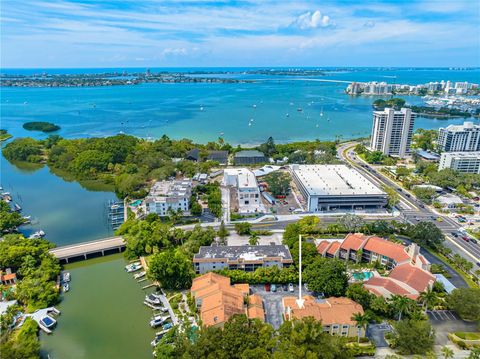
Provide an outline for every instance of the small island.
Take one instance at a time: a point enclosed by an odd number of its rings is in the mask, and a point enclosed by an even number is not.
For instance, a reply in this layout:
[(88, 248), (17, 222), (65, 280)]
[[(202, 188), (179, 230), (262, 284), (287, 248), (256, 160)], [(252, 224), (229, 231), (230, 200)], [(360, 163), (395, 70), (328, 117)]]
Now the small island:
[(12, 137), (13, 136), (6, 131), (8, 130), (0, 129), (0, 130), (0, 142), (2, 142)]
[(32, 131), (39, 131), (47, 133), (52, 132), (58, 131), (60, 128), (60, 126), (47, 122), (28, 122), (22, 125), (25, 130)]

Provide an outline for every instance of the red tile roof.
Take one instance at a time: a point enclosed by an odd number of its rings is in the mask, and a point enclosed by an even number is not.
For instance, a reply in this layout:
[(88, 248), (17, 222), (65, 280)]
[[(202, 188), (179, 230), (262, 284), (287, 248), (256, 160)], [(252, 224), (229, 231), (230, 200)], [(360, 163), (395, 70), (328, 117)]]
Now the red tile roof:
[(410, 261), (410, 257), (405, 250), (404, 246), (400, 244), (397, 244), (381, 238), (372, 236), (374, 237), (369, 237), (367, 242), (363, 248), (367, 250), (393, 259), (398, 263), (406, 261)]
[(367, 237), (360, 233), (353, 233), (355, 234), (349, 233), (345, 238), (341, 246), (342, 249), (355, 251), (359, 250), (367, 238)]
[(321, 241), (317, 246), (317, 252), (321, 254), (323, 254), (327, 247), (329, 246), (330, 242), (328, 241)]
[(338, 250), (340, 246), (340, 242), (333, 242), (329, 248), (328, 247), (327, 253), (333, 255), (335, 255)]
[[(390, 279), (386, 277), (373, 277), (368, 280), (364, 282), (364, 286), (368, 289), (370, 286), (384, 288), (384, 289), (392, 294), (397, 295), (407, 295), (411, 293), (406, 289), (402, 287)], [(377, 290), (376, 288), (375, 292), (379, 292), (378, 288)]]
[(435, 276), (428, 272), (418, 267), (408, 264), (403, 264), (395, 267), (390, 273), (389, 277), (405, 283), (419, 292), (425, 291), (435, 280)]

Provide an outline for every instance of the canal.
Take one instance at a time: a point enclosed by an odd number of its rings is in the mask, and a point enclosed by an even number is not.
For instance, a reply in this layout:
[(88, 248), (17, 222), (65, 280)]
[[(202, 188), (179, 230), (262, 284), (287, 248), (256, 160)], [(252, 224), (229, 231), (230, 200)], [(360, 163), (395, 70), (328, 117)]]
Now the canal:
[(49, 355), (51, 359), (96, 359), (115, 358), (119, 359), (142, 358), (151, 358), (153, 349), (150, 344), (155, 332), (148, 324), (152, 311), (143, 305), (144, 292), (141, 288), (145, 283), (137, 283), (132, 276), (124, 271), (125, 261), (122, 254), (119, 254), (66, 265), (65, 269), (71, 273), (71, 288), (57, 307), (62, 313), (58, 318), (58, 324), (52, 335), (41, 333), (42, 354), (45, 358)]

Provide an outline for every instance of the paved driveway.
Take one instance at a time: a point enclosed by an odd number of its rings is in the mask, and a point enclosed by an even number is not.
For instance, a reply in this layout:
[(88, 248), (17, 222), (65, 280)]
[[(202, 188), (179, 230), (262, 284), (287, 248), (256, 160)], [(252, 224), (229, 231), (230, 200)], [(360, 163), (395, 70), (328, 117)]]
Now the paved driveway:
[[(266, 322), (272, 325), (276, 330), (283, 322), (283, 311), (282, 298), (287, 296), (291, 296), (298, 297), (298, 285), (294, 285), (294, 292), (285, 291), (281, 285), (277, 285), (277, 292), (266, 292), (264, 285), (254, 285), (250, 286), (252, 293), (260, 295), (263, 299), (264, 306), (265, 312), (265, 317)], [(302, 289), (302, 296), (312, 294)]]
[(439, 311), (428, 311), (427, 314), (432, 325), (436, 332), (436, 339), (435, 343), (438, 345), (445, 345), (449, 344), (448, 333), (452, 332), (461, 331), (477, 331), (477, 324), (474, 322), (467, 322), (460, 319), (457, 314), (451, 311), (445, 310)]
[(367, 328), (367, 337), (372, 340), (375, 344), (377, 348), (381, 348), (388, 347), (388, 344), (385, 339), (385, 334), (392, 331), (391, 325), (384, 323), (380, 324), (369, 324)]

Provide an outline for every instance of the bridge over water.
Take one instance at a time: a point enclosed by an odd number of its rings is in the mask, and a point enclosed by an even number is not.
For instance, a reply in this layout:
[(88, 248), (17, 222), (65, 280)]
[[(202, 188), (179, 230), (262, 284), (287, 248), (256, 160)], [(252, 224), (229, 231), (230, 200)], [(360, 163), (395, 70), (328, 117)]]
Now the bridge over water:
[(125, 250), (125, 241), (121, 236), (117, 236), (86, 242), (54, 248), (50, 250), (50, 253), (60, 260), (61, 263), (69, 263), (69, 261), (85, 260), (94, 257), (103, 256), (108, 254), (119, 253)]

